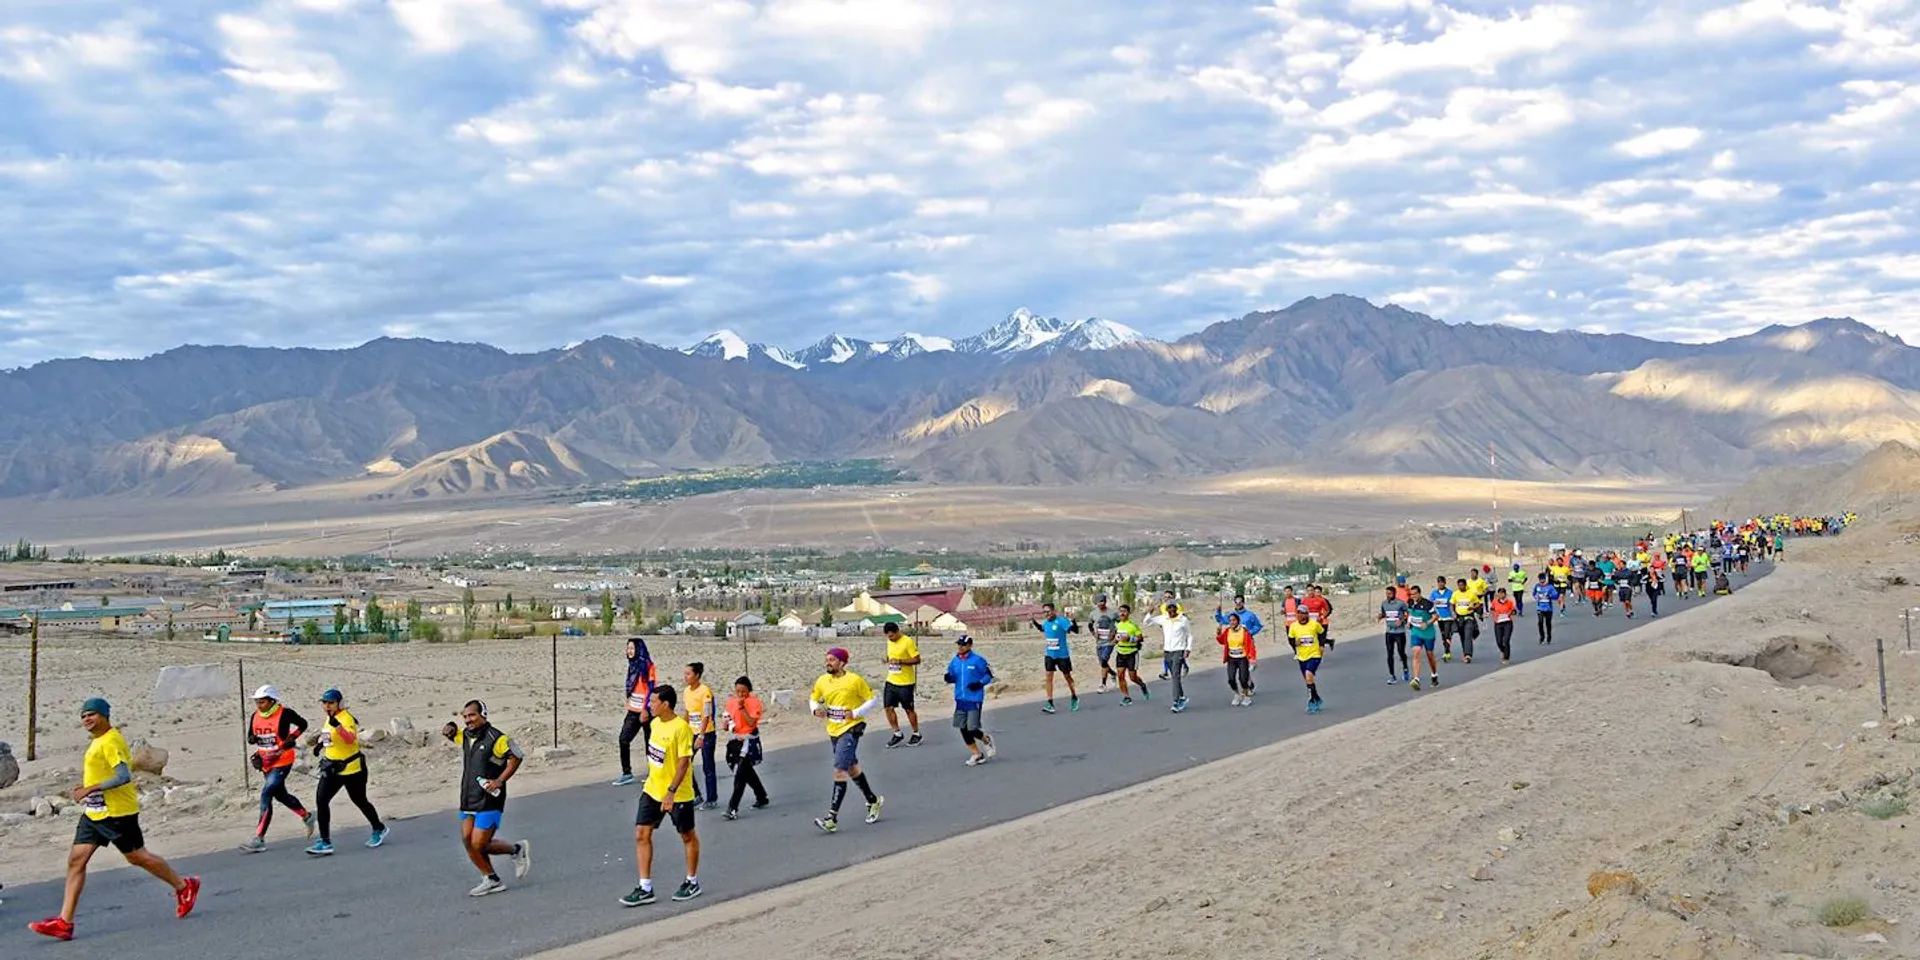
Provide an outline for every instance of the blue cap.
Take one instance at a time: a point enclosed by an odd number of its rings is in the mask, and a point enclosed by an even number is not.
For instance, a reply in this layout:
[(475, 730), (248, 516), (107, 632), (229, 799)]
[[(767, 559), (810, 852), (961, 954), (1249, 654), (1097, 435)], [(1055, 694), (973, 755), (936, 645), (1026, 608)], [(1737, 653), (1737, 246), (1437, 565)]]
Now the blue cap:
[(95, 697), (87, 699), (83, 704), (80, 712), (96, 714), (104, 718), (110, 718), (111, 710), (110, 704), (103, 698)]
[(343, 701), (343, 697), (340, 691), (334, 688), (330, 688), (321, 693), (320, 700), (323, 703), (339, 703)]

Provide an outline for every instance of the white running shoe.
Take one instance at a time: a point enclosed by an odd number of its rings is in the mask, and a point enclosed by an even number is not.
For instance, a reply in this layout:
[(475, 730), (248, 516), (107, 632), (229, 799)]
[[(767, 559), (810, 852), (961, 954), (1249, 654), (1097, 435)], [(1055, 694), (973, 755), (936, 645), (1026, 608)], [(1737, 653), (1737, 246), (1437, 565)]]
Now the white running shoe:
[(514, 851), (511, 856), (516, 879), (524, 879), (531, 871), (531, 845), (530, 840), (522, 839), (516, 843)]
[(504, 882), (492, 877), (482, 878), (479, 884), (469, 891), (469, 897), (482, 897), (506, 890)]
[(997, 745), (992, 741), (988, 741), (983, 744), (984, 755), (987, 759), (991, 759), (997, 756)]

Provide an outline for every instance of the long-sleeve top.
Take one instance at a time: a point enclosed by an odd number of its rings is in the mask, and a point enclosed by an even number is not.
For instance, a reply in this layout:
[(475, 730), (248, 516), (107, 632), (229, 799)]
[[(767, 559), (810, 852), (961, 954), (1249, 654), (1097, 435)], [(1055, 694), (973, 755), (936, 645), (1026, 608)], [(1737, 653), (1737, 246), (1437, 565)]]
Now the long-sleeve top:
[(1247, 631), (1250, 636), (1257, 636), (1263, 629), (1263, 624), (1256, 612), (1251, 609), (1239, 609), (1235, 610), (1226, 610), (1216, 613), (1216, 623), (1223, 627), (1227, 626), (1232, 615), (1237, 614), (1241, 617), (1241, 624)]
[(1191, 651), (1193, 642), (1191, 622), (1185, 614), (1169, 617), (1159, 613), (1148, 617), (1147, 625), (1160, 627), (1164, 630), (1163, 649), (1169, 652)]

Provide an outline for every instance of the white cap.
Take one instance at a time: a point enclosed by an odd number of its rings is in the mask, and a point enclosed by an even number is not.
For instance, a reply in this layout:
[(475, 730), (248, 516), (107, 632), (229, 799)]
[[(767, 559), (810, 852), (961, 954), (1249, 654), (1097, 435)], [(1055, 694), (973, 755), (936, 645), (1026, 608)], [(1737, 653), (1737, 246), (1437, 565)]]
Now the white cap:
[(280, 700), (280, 694), (275, 686), (268, 684), (258, 688), (253, 696), (254, 700), (263, 699)]

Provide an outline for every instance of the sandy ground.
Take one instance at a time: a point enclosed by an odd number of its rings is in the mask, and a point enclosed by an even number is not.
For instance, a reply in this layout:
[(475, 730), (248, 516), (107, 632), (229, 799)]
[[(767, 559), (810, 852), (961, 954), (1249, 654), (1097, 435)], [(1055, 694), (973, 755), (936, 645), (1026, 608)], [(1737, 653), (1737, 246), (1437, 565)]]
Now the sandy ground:
[(1496, 495), (1505, 517), (1546, 516), (1592, 519), (1657, 516), (1703, 503), (1720, 491), (1711, 487), (1599, 482), (1490, 482), (1486, 477), (1305, 476), (1271, 470), (1148, 485), (1005, 488), (914, 484), (884, 487), (741, 491), (663, 503), (573, 504), (537, 498), (451, 498), (395, 505), (329, 498), (307, 490), (203, 500), (106, 498), (83, 501), (0, 501), (0, 514), (9, 517), (4, 534), (50, 545), (57, 556), (71, 546), (91, 555), (236, 550), (262, 555), (325, 557), (389, 551), (400, 556), (526, 551), (544, 555), (622, 553), (689, 548), (757, 549), (801, 546), (826, 550), (984, 550), (1032, 540), (1067, 547), (1095, 543), (1247, 540), (1251, 531), (1286, 530), (1295, 535), (1489, 519)]
[[(1920, 521), (1863, 527), (1836, 541), (1794, 541), (1780, 572), (1729, 599), (1606, 641), (1515, 667), (1462, 688), (1410, 697), (1405, 705), (1184, 774), (556, 952), (567, 960), (690, 951), (714, 957), (970, 958), (989, 948), (996, 957), (1577, 958), (1920, 957), (1920, 833), (1912, 813), (1874, 820), (1861, 803), (1914, 787), (1920, 729), (1899, 719), (1920, 710), (1920, 658), (1888, 651), (1893, 720), (1882, 723), (1874, 685), (1874, 637), (1900, 638), (1899, 610), (1919, 604)], [(1867, 917), (1835, 928), (1816, 919), (1822, 904), (1839, 896), (1861, 897)]]

